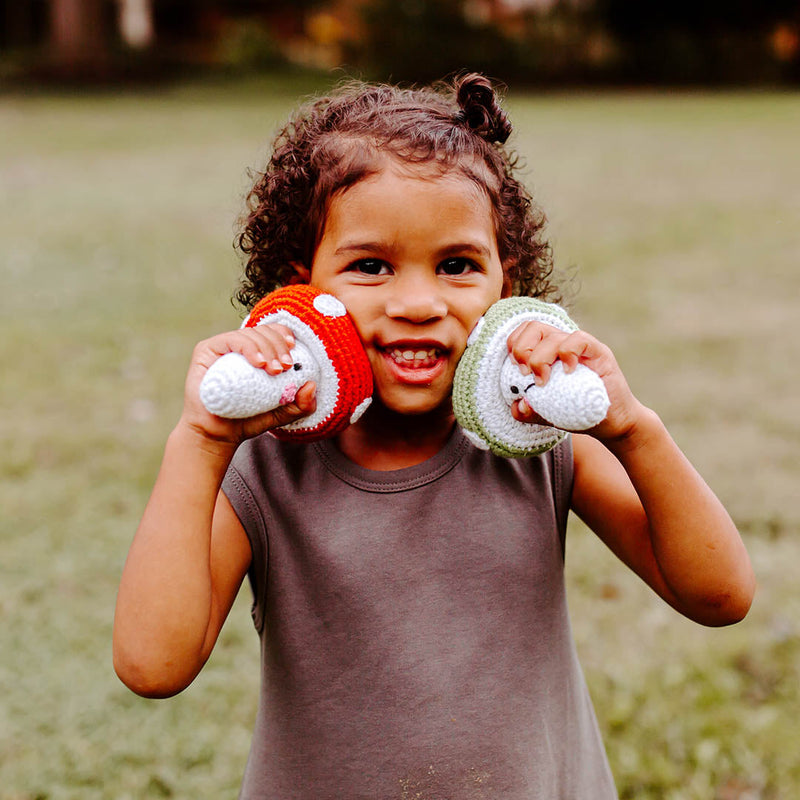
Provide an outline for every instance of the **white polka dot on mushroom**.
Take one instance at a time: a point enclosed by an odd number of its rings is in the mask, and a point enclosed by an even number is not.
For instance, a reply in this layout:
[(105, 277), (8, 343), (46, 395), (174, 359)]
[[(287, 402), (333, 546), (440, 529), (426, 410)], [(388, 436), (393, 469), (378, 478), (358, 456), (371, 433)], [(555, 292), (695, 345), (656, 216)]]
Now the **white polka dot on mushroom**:
[(370, 405), (372, 401), (371, 396), (362, 401), (356, 408), (350, 418), (350, 424), (357, 422)]
[(328, 317), (340, 317), (346, 315), (346, 307), (336, 298), (329, 294), (321, 294), (314, 298), (313, 303), (314, 308), (322, 315)]
[(477, 341), (480, 334), (482, 328), (485, 322), (485, 318), (481, 316), (471, 332), (468, 337), (467, 344), (472, 346)]

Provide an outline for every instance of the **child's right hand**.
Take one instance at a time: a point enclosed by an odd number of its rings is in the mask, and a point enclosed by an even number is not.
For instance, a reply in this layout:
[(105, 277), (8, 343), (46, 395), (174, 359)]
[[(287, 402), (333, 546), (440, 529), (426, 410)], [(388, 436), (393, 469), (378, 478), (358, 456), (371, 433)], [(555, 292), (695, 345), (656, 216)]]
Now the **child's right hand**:
[(282, 426), (313, 413), (316, 407), (316, 385), (311, 381), (306, 382), (298, 391), (293, 401), (269, 412), (244, 419), (230, 419), (219, 417), (207, 411), (199, 397), (199, 387), (209, 367), (222, 356), (232, 352), (242, 354), (251, 365), (273, 375), (278, 375), (292, 367), (293, 361), (290, 351), (295, 343), (294, 335), (288, 327), (277, 324), (264, 324), (218, 335), (198, 343), (193, 352), (185, 384), (184, 406), (181, 422), (208, 439), (235, 445), (269, 430)]

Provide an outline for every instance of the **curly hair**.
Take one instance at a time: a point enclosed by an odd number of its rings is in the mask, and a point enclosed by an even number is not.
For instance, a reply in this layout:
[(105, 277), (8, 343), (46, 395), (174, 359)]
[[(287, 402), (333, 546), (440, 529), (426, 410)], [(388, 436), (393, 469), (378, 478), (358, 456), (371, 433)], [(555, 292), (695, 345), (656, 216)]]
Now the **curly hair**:
[(402, 88), (390, 85), (348, 82), (329, 95), (301, 108), (275, 137), (271, 158), (247, 197), (247, 207), (235, 244), (246, 257), (244, 274), (235, 299), (248, 309), (270, 291), (291, 281), (296, 263), (310, 269), (321, 236), (330, 199), (366, 177), (380, 171), (389, 158), (406, 164), (431, 164), (443, 171), (458, 170), (486, 191), (492, 206), (499, 254), (515, 294), (559, 300), (557, 291), (550, 278), (553, 270), (551, 249), (543, 234), (546, 218), (514, 174), (518, 158), (503, 146), (511, 132), (510, 122), (498, 103), (494, 87), (486, 77), (472, 73), (426, 88)]

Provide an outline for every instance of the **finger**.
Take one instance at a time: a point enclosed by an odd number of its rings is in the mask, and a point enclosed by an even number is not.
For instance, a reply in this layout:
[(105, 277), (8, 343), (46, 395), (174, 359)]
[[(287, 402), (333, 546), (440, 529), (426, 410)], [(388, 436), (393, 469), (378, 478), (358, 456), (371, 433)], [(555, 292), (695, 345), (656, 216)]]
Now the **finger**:
[(539, 387), (546, 385), (549, 380), (552, 369), (552, 363), (540, 362), (531, 366), (531, 374), (534, 380), (535, 385)]
[(279, 374), (292, 366), (293, 360), (290, 351), (295, 343), (294, 337), (290, 330), (284, 326), (263, 325), (254, 328), (244, 329), (241, 332), (245, 340), (242, 345), (242, 353), (253, 365), (264, 369), (271, 374)]
[(312, 381), (307, 381), (297, 392), (294, 399), (289, 403), (276, 409), (272, 412), (275, 419), (274, 427), (280, 427), (307, 416), (316, 411), (316, 384)]
[(281, 350), (285, 347), (287, 352), (296, 346), (296, 338), (292, 330), (285, 325), (274, 323), (267, 324), (259, 325), (249, 329), (243, 329), (246, 331), (251, 331), (257, 334), (262, 334), (267, 337)]
[(581, 331), (569, 333), (545, 326), (546, 330), (545, 334), (541, 340), (528, 356), (528, 366), (537, 386), (544, 386), (549, 381), (553, 365), (558, 361), (562, 362), (566, 372), (572, 372), (583, 359), (589, 355), (596, 341), (590, 336)]
[(285, 325), (277, 323), (270, 323), (267, 325), (257, 325), (252, 329), (257, 331), (263, 328), (267, 328), (277, 333), (283, 337), (287, 345), (291, 349), (296, 344), (296, 338), (293, 331)]
[(308, 416), (316, 410), (316, 393), (317, 389), (315, 381), (308, 381), (300, 387), (293, 402), (297, 407), (298, 411)]
[(291, 403), (281, 407), (240, 421), (243, 438), (250, 438), (276, 428), (282, 427), (304, 417), (308, 416), (316, 410), (316, 386), (313, 381), (308, 381), (299, 389), (295, 398)]
[(195, 349), (193, 356), (193, 361), (207, 368), (220, 357), (229, 353), (234, 352), (242, 355), (254, 366), (262, 368), (273, 360), (278, 360), (279, 372), (283, 369), (280, 365), (280, 353), (287, 350), (285, 340), (279, 334), (262, 331), (257, 332), (253, 329), (241, 329), (220, 334), (200, 342)]
[(591, 354), (591, 348), (597, 341), (582, 331), (576, 331), (562, 341), (557, 351), (557, 358), (562, 361), (566, 372), (572, 372), (578, 364)]
[(518, 421), (531, 424), (548, 425), (547, 421), (534, 411), (524, 398), (522, 398), (511, 405), (511, 411), (512, 417)]
[(520, 364), (520, 370), (523, 374), (530, 374), (538, 387), (546, 384), (550, 377), (552, 366), (558, 359), (558, 352), (567, 334), (554, 328), (545, 331), (539, 342), (524, 355), (527, 369), (526, 373)]
[(537, 348), (547, 334), (546, 328), (548, 327), (536, 322), (528, 321), (517, 327), (509, 336), (507, 342), (508, 351), (512, 360), (519, 368), (523, 375), (530, 374), (530, 363)]

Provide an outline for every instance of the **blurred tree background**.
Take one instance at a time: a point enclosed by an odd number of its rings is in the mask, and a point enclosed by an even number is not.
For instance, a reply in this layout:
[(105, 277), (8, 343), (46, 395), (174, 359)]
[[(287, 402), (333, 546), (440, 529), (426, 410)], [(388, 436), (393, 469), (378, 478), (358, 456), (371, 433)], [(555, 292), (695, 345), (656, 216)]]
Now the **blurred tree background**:
[[(238, 323), (228, 300), (241, 267), (231, 244), (254, 169), (264, 163), (266, 139), (299, 100), (344, 75), (424, 82), (464, 68), (483, 70), (512, 88), (507, 99), (524, 181), (547, 211), (556, 262), (578, 320), (612, 346), (642, 401), (655, 408), (727, 506), (746, 539), (760, 581), (755, 606), (743, 624), (712, 632), (674, 614), (580, 525), (571, 525), (567, 557), (571, 622), (622, 800), (797, 800), (800, 796), (800, 602), (796, 566), (800, 560), (800, 449), (798, 304), (800, 236), (800, 0), (674, 0), (660, 4), (642, 0), (0, 0), (0, 325), (3, 396), (0, 435), (0, 800), (82, 800), (235, 797), (247, 755), (258, 693), (258, 644), (248, 613), (250, 590), (245, 587), (204, 672), (191, 688), (167, 703), (134, 697), (113, 675), (110, 650), (114, 600), (123, 561), (156, 473), (164, 441), (180, 413), (186, 360), (195, 342)], [(746, 87), (745, 91), (694, 91), (694, 87)], [(616, 87), (624, 91), (568, 91), (572, 87)]]
[(800, 4), (791, 0), (672, 0), (647, 4), (638, 0), (291, 0), (0, 0), (0, 80), (7, 85), (26, 81), (102, 83), (163, 80), (187, 74), (266, 71), (282, 67), (343, 70), (370, 78), (425, 82), (464, 68), (479, 69), (516, 85), (660, 85), (707, 86), (788, 85), (800, 83)]

